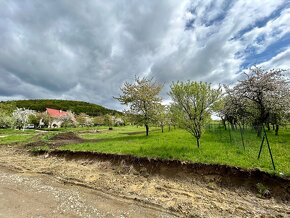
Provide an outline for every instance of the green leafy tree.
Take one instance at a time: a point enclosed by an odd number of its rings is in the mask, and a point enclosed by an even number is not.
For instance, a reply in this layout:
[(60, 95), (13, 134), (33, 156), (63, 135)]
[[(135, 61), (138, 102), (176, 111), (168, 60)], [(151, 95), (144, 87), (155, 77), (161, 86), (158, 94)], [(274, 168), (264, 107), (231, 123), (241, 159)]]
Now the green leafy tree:
[(11, 115), (10, 114), (0, 110), (0, 128), (11, 128), (13, 126), (14, 122), (14, 121)]
[(114, 122), (113, 121), (113, 116), (109, 115), (110, 114), (106, 114), (104, 117), (104, 124), (109, 127), (109, 129), (113, 127)]
[(167, 122), (169, 129), (170, 132), (171, 130), (171, 126), (173, 126), (175, 130), (177, 124), (176, 109), (174, 105), (175, 104), (171, 104), (167, 106), (167, 112), (168, 124)]
[(212, 88), (210, 84), (203, 82), (198, 82), (189, 81), (185, 82), (181, 82), (173, 83), (171, 86), (170, 96), (171, 96), (173, 100), (173, 104), (172, 109), (174, 112), (175, 116), (178, 121), (179, 125), (190, 133), (196, 138), (197, 146), (200, 147), (200, 139), (205, 125), (210, 119), (211, 111), (213, 107), (215, 102), (220, 98), (221, 94), (221, 89), (220, 87), (216, 89)]
[(104, 116), (97, 116), (93, 118), (93, 122), (95, 126), (101, 126), (105, 125), (105, 120)]
[(164, 131), (164, 127), (168, 122), (168, 114), (167, 107), (164, 105), (160, 104), (157, 108), (156, 118), (156, 122), (161, 128), (162, 134)]
[(51, 121), (51, 119), (47, 113), (45, 112), (40, 112), (42, 113), (38, 113), (37, 117), (38, 115), (40, 119), (39, 122), (39, 128), (48, 127)]
[(12, 127), (14, 123), (14, 119), (12, 117), (12, 113), (16, 108), (15, 104), (11, 103), (5, 103), (7, 104), (0, 103), (0, 128), (10, 128)]
[(39, 125), (39, 123), (41, 118), (39, 114), (40, 113), (37, 113), (29, 115), (28, 119), (28, 123), (31, 124), (33, 124), (36, 129)]
[(152, 80), (154, 79), (149, 79), (145, 77), (141, 79), (137, 77), (134, 83), (130, 83), (126, 82), (121, 89), (123, 94), (118, 97), (114, 98), (118, 100), (123, 104), (126, 105), (130, 108), (128, 112), (137, 116), (133, 116), (136, 120), (134, 121), (138, 124), (143, 124), (146, 129), (146, 136), (150, 135), (149, 134), (149, 125), (154, 122), (154, 119), (156, 115), (158, 107), (161, 103), (161, 98), (159, 94), (163, 86), (163, 85), (157, 83)]

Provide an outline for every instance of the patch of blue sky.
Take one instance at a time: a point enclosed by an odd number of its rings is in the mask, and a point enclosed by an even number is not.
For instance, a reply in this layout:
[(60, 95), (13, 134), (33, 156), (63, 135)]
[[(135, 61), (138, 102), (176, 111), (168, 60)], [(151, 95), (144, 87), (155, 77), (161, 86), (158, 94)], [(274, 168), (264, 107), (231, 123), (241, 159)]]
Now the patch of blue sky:
[(193, 30), (194, 29), (194, 25), (193, 27), (195, 20), (196, 19), (189, 19), (188, 21), (187, 19), (185, 26), (185, 30)]
[[(211, 26), (220, 23), (224, 20), (227, 15), (227, 12), (231, 9), (234, 4), (234, 1), (229, 0), (225, 0), (227, 1), (224, 1), (219, 10), (220, 12), (213, 18), (215, 19), (207, 20), (206, 18), (205, 22), (205, 26)], [(216, 10), (214, 3), (213, 5), (212, 3), (208, 11), (212, 10)]]
[[(209, 19), (210, 15), (209, 17), (206, 13), (203, 17), (198, 18), (202, 21), (200, 22), (206, 26), (206, 27), (222, 23), (222, 22), (225, 18), (227, 14), (227, 13), (234, 4), (234, 1), (230, 0), (225, 0), (222, 4), (220, 8), (217, 8), (214, 0), (211, 4), (208, 5), (206, 10), (209, 14), (213, 12), (214, 11), (218, 11), (217, 15), (212, 18), (214, 19)], [(187, 21), (185, 25), (185, 30), (193, 30), (194, 28), (195, 19), (193, 18), (188, 20)], [(189, 12), (194, 15), (196, 14), (196, 12), (197, 8), (189, 8), (188, 11)]]
[(256, 22), (249, 26), (243, 29), (236, 34), (231, 40), (235, 40), (240, 38), (246, 33), (252, 30), (257, 27), (259, 28), (264, 26), (271, 20), (273, 20), (279, 17), (283, 11), (289, 8), (290, 8), (290, 1), (288, 1), (283, 4), (283, 5), (280, 6), (275, 10), (268, 16), (256, 21)]
[[(268, 46), (263, 52), (259, 53), (257, 53), (256, 49), (252, 47), (248, 47), (245, 51), (245, 59), (242, 65), (241, 64), (241, 69), (249, 68), (251, 66), (262, 63), (271, 59), (271, 58), (284, 51), (290, 46), (290, 33), (288, 33), (285, 35), (280, 39), (274, 43)], [(235, 56), (238, 58), (242, 55), (239, 51)]]

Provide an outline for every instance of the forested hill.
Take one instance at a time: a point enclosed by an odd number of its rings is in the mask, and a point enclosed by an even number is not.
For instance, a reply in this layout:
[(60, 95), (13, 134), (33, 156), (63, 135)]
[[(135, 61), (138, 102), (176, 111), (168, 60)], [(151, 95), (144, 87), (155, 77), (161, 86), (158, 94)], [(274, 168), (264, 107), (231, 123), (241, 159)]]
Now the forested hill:
[(0, 103), (10, 103), (14, 104), (19, 108), (23, 108), (35, 110), (41, 112), (46, 110), (46, 108), (51, 108), (55, 109), (64, 110), (66, 111), (69, 110), (77, 114), (84, 113), (85, 113), (91, 116), (95, 116), (109, 114), (115, 115), (116, 114), (121, 114), (121, 112), (115, 110), (111, 110), (99, 105), (94, 104), (80, 101), (64, 100), (44, 99), (41, 99), (37, 100), (20, 100), (1, 102)]

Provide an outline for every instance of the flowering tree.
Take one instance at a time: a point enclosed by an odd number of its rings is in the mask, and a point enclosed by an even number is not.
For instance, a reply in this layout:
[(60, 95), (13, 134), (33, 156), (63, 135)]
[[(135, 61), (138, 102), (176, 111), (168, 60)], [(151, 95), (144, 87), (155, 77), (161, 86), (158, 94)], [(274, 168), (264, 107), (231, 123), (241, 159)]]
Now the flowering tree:
[(78, 124), (78, 125), (83, 126), (91, 126), (93, 125), (93, 121), (91, 117), (84, 113), (82, 113), (76, 116), (76, 120)]
[(77, 122), (75, 118), (75, 116), (73, 112), (69, 111), (68, 111), (65, 113), (67, 114), (56, 119), (61, 123), (62, 128), (63, 127), (67, 127), (76, 126)]
[(15, 108), (17, 109), (13, 111), (12, 116), (14, 120), (14, 124), (16, 128), (21, 129), (21, 127), (24, 131), (25, 125), (26, 127), (29, 122), (29, 118), (31, 115), (35, 115), (35, 112), (36, 111), (23, 108)]
[(258, 67), (250, 68), (250, 73), (246, 74), (246, 79), (240, 81), (231, 89), (226, 86), (226, 91), (229, 97), (228, 106), (230, 111), (233, 111), (236, 117), (242, 110), (241, 116), (247, 118), (256, 127), (258, 136), (261, 136), (261, 126), (270, 122), (276, 125), (276, 134), (278, 134), (278, 128), (285, 118), (290, 106), (290, 90), (288, 81), (288, 78), (283, 75), (284, 70), (280, 69), (265, 70)]

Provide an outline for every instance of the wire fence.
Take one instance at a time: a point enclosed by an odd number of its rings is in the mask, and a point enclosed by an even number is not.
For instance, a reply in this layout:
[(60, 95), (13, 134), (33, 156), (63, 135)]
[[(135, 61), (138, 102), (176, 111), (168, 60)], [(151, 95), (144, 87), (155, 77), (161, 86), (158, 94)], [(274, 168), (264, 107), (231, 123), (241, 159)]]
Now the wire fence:
[[(261, 141), (263, 136), (262, 132), (260, 139), (257, 135), (257, 131), (255, 127), (251, 126), (245, 126), (241, 127), (237, 126), (234, 128), (230, 125), (228, 124), (224, 125), (221, 123), (211, 123), (206, 126), (206, 131), (215, 135), (216, 139), (220, 141), (221, 142), (239, 146), (239, 145), (245, 148), (246, 146), (250, 146), (255, 142)], [(270, 128), (271, 129), (265, 128), (266, 133), (269, 137), (269, 142), (272, 143), (280, 143), (286, 137), (285, 133), (289, 135), (290, 131), (290, 124), (286, 124), (288, 125), (282, 125), (279, 129), (277, 137), (275, 134), (275, 131), (271, 125)]]

